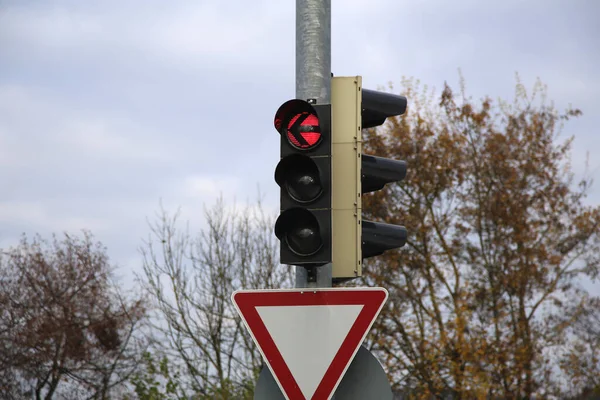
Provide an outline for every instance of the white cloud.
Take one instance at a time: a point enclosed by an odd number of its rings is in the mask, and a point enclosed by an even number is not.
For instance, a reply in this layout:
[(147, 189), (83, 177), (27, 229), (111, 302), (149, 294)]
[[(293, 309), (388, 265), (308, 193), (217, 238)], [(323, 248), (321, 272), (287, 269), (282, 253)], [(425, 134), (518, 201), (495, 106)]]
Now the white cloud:
[(75, 9), (69, 9), (54, 5), (40, 5), (25, 7), (5, 7), (0, 17), (0, 30), (4, 39), (31, 45), (42, 43), (47, 47), (55, 49), (77, 47), (84, 43), (90, 44), (103, 36), (105, 32), (102, 22), (99, 18)]
[(0, 85), (0, 165), (7, 167), (21, 167), (33, 164), (44, 165), (64, 161), (65, 156), (69, 159), (88, 163), (95, 159), (107, 162), (116, 160), (137, 162), (141, 160), (152, 161), (168, 161), (174, 159), (169, 144), (153, 134), (152, 129), (126, 117), (115, 116), (105, 113), (92, 112), (73, 109), (48, 93), (43, 91), (16, 85), (4, 86)]
[(135, 162), (141, 160), (164, 161), (174, 161), (173, 154), (168, 152), (165, 144), (143, 128), (139, 127), (135, 122), (126, 119), (100, 118), (79, 118), (75, 117), (66, 123), (58, 138), (68, 148), (76, 149), (83, 155), (105, 159), (120, 159)]
[(48, 217), (44, 205), (40, 202), (17, 202), (7, 201), (1, 203), (0, 212), (0, 221), (4, 222), (4, 223), (24, 220), (47, 221)]
[[(169, 212), (181, 205), (183, 217), (202, 227), (204, 202), (210, 206), (222, 192), (226, 200), (253, 201), (258, 181), (270, 206), (278, 203), (278, 188), (272, 177), (279, 156), (278, 137), (271, 124), (276, 107), (294, 95), (295, 4), (292, 0), (214, 1), (107, 0), (100, 2), (60, 0), (49, 2), (4, 2), (0, 14), (0, 203), (1, 240), (24, 231), (95, 228), (117, 262), (133, 266), (140, 237), (147, 231), (145, 217), (153, 217), (161, 199)], [(337, 75), (362, 75), (366, 87), (373, 88), (391, 81), (398, 83), (403, 75), (414, 76), (439, 89), (446, 79), (456, 85), (459, 67), (463, 69), (469, 93), (476, 98), (485, 95), (511, 97), (514, 87), (514, 71), (519, 71), (528, 87), (538, 75), (549, 85), (550, 97), (584, 109), (584, 117), (567, 126), (566, 134), (577, 133), (575, 161), (582, 160), (579, 154), (597, 144), (596, 94), (600, 89), (594, 38), (599, 37), (592, 11), (577, 1), (566, 7), (550, 0), (490, 2), (479, 1), (335, 0), (332, 5), (333, 72)]]
[(35, 232), (59, 232), (63, 231), (76, 232), (86, 229), (96, 232), (102, 232), (109, 228), (113, 221), (103, 218), (98, 217), (70, 215), (71, 216), (58, 215), (46, 204), (42, 201), (5, 201), (0, 203), (0, 225), (6, 225), (10, 224), (33, 227)]
[(229, 196), (235, 193), (239, 185), (239, 179), (232, 177), (226, 177), (199, 175), (191, 175), (183, 179), (181, 194), (190, 199), (204, 199), (208, 197), (213, 198), (219, 197), (222, 193), (225, 196)]
[[(287, 46), (282, 40), (284, 30), (293, 41), (293, 25), (279, 22), (293, 19), (293, 8), (281, 2), (264, 1), (244, 2), (234, 5), (224, 2), (190, 2), (171, 3), (169, 7), (151, 8), (144, 2), (133, 2), (127, 5), (116, 3), (106, 2), (106, 8), (89, 7), (60, 4), (23, 7), (7, 7), (0, 19), (0, 36), (25, 46), (32, 46), (46, 54), (50, 51), (66, 52), (77, 57), (73, 52), (90, 54), (94, 48), (112, 56), (141, 57), (148, 62), (174, 64), (181, 68), (197, 67), (209, 62), (228, 64), (233, 68), (240, 63), (245, 66), (262, 64), (268, 59), (273, 63), (279, 63), (281, 51), (294, 46)], [(286, 52), (293, 56), (293, 50)]]

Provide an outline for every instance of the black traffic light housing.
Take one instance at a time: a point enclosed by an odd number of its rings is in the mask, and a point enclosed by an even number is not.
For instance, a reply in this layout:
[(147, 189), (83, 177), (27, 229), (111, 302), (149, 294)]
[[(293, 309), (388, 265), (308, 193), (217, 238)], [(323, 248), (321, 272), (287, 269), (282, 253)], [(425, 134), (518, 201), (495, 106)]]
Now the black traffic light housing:
[(280, 214), (275, 225), (275, 233), (280, 242), (280, 263), (310, 268), (332, 263), (332, 277), (336, 282), (362, 276), (362, 260), (406, 244), (407, 230), (401, 226), (362, 220), (362, 194), (383, 189), (386, 184), (403, 180), (407, 171), (406, 162), (362, 154), (361, 130), (380, 126), (390, 117), (401, 115), (405, 112), (407, 101), (405, 97), (382, 92), (362, 89), (362, 77), (351, 77), (333, 77), (331, 83), (331, 104), (319, 105), (296, 99), (287, 101), (276, 112), (274, 124), (280, 135), (280, 160), (275, 171), (275, 180), (280, 187)]
[(363, 154), (362, 157), (362, 170), (361, 174), (362, 186), (362, 193), (367, 193), (383, 189), (387, 183), (402, 181), (406, 176), (407, 167), (406, 162)]
[(281, 146), (280, 150), (281, 158), (275, 170), (275, 180), (280, 187), (280, 205), (281, 213), (275, 224), (275, 233), (280, 241), (280, 263), (309, 267), (318, 266), (331, 262), (331, 105), (314, 105), (302, 100), (295, 99), (286, 102), (276, 112), (274, 124), (280, 135)]
[[(406, 111), (407, 101), (406, 97), (378, 91), (363, 89), (362, 94), (361, 116), (362, 120), (361, 129), (373, 128), (381, 125), (390, 117), (402, 115)], [(395, 160), (369, 155), (362, 154), (361, 171), (361, 185), (363, 194), (383, 189), (386, 184), (401, 181), (406, 177), (407, 165), (405, 161)], [(407, 229), (402, 226), (362, 220), (362, 259), (382, 254), (386, 250), (403, 247), (407, 239)]]
[(386, 119), (390, 117), (402, 115), (406, 111), (407, 101), (406, 97), (388, 93), (364, 89), (362, 91), (362, 129), (367, 129), (379, 126), (385, 123)]

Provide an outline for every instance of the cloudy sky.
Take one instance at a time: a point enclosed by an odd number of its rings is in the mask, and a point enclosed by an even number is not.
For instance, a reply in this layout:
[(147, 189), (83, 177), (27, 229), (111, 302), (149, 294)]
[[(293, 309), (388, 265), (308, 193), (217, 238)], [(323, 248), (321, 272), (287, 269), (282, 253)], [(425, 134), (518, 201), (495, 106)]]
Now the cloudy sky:
[[(278, 189), (272, 178), (278, 156), (278, 135), (272, 127), (273, 115), (279, 104), (294, 96), (295, 0), (218, 0), (175, 1), (141, 0), (66, 1), (0, 0), (0, 247), (16, 244), (20, 234), (89, 230), (108, 247), (111, 258), (126, 273), (139, 267), (138, 247), (148, 232), (146, 220), (158, 210), (160, 198), (169, 211), (181, 205), (184, 218), (202, 226), (202, 204), (211, 204), (221, 192), (227, 200), (255, 199), (258, 184), (268, 206), (276, 210)], [(586, 151), (591, 151), (590, 171), (597, 179), (600, 174), (600, 161), (594, 150), (600, 148), (600, 67), (600, 3), (596, 0), (418, 0), (332, 0), (332, 69), (336, 75), (362, 75), (365, 87), (376, 88), (390, 81), (398, 83), (403, 76), (413, 76), (438, 89), (447, 81), (456, 87), (460, 67), (471, 95), (513, 98), (516, 71), (529, 88), (538, 76), (549, 88), (549, 95), (560, 109), (570, 104), (582, 109), (585, 116), (566, 126), (566, 134), (576, 134), (572, 164), (577, 175), (584, 172)], [(594, 188), (588, 202), (600, 204), (600, 189)]]

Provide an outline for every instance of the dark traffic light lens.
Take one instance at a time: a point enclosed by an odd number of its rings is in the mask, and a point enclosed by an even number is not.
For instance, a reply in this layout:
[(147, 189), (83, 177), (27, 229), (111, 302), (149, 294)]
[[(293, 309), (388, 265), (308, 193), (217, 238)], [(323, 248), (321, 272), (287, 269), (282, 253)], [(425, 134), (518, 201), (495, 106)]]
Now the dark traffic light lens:
[(287, 193), (293, 200), (299, 203), (310, 203), (318, 199), (321, 195), (323, 191), (323, 185), (321, 180), (319, 168), (313, 159), (304, 155), (294, 154), (283, 158), (278, 165), (275, 172), (275, 180)]
[(298, 255), (307, 256), (314, 254), (322, 247), (322, 239), (318, 231), (318, 227), (314, 226), (298, 226), (287, 233), (286, 240), (290, 249), (291, 250)]
[(277, 220), (275, 226), (275, 233), (278, 238), (287, 245), (289, 250), (299, 256), (307, 257), (317, 253), (324, 245), (322, 234), (318, 220), (313, 213), (303, 208), (292, 208), (284, 211)]
[(295, 200), (299, 202), (310, 202), (318, 198), (322, 191), (322, 187), (318, 177), (302, 171), (294, 171), (288, 178), (286, 182), (286, 188), (290, 196)]

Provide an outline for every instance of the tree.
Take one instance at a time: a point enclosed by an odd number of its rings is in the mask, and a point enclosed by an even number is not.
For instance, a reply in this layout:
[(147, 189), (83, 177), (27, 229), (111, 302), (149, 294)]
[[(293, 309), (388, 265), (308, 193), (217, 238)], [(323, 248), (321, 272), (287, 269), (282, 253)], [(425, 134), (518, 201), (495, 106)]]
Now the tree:
[(65, 234), (61, 241), (55, 235), (50, 243), (37, 236), (30, 242), (25, 235), (18, 245), (0, 253), (0, 390), (7, 399), (35, 398), (40, 399), (105, 399), (126, 380), (137, 364), (138, 344), (134, 336), (146, 312), (141, 298), (128, 300), (122, 296), (111, 280), (111, 267), (104, 247), (99, 243), (94, 243), (91, 233), (84, 232), (82, 239)]
[(178, 383), (194, 399), (241, 399), (252, 398), (254, 383), (262, 365), (262, 359), (236, 312), (230, 297), (234, 290), (242, 288), (280, 288), (292, 285), (290, 269), (279, 265), (278, 242), (272, 232), (274, 221), (272, 216), (265, 213), (260, 202), (242, 209), (235, 206), (227, 206), (221, 198), (213, 207), (204, 210), (206, 227), (196, 236), (178, 226), (179, 213), (170, 215), (162, 209), (151, 226), (151, 236), (142, 248), (144, 272), (141, 281), (157, 310), (155, 329), (157, 348), (170, 356), (169, 364), (183, 372)]
[(583, 309), (580, 316), (570, 328), (570, 339), (567, 350), (561, 360), (561, 369), (565, 375), (564, 382), (568, 393), (572, 395), (571, 399), (596, 399), (600, 398), (600, 304), (600, 299), (596, 298), (587, 300), (591, 306)]
[(158, 353), (145, 352), (143, 356), (143, 367), (131, 377), (131, 382), (134, 387), (135, 396), (127, 394), (123, 400), (139, 399), (137, 400), (187, 400), (188, 398), (181, 386), (181, 374), (179, 370), (173, 366), (166, 355)]
[[(380, 129), (369, 131), (364, 142), (365, 151), (387, 157), (407, 159), (410, 173), (403, 182), (363, 198), (363, 214), (370, 219), (407, 226), (410, 234), (406, 247), (367, 262), (365, 283), (387, 287), (391, 296), (375, 325), (370, 343), (386, 365), (396, 387), (410, 388), (415, 397), (442, 397), (441, 393), (450, 393), (452, 398), (548, 398), (562, 395), (560, 365), (587, 357), (598, 371), (598, 341), (587, 342), (593, 347), (578, 355), (573, 331), (584, 316), (598, 312), (598, 303), (581, 288), (580, 281), (598, 278), (600, 259), (600, 207), (586, 205), (583, 201), (592, 181), (587, 178), (575, 183), (568, 160), (572, 139), (559, 136), (563, 123), (582, 114), (577, 108), (559, 112), (546, 99), (546, 89), (538, 82), (530, 96), (518, 81), (515, 101), (511, 104), (486, 98), (476, 101), (466, 96), (463, 82), (461, 95), (456, 95), (447, 84), (438, 98), (426, 88), (421, 93), (418, 82), (406, 80), (404, 93), (410, 100), (408, 112)], [(592, 383), (580, 370), (581, 388)]]

